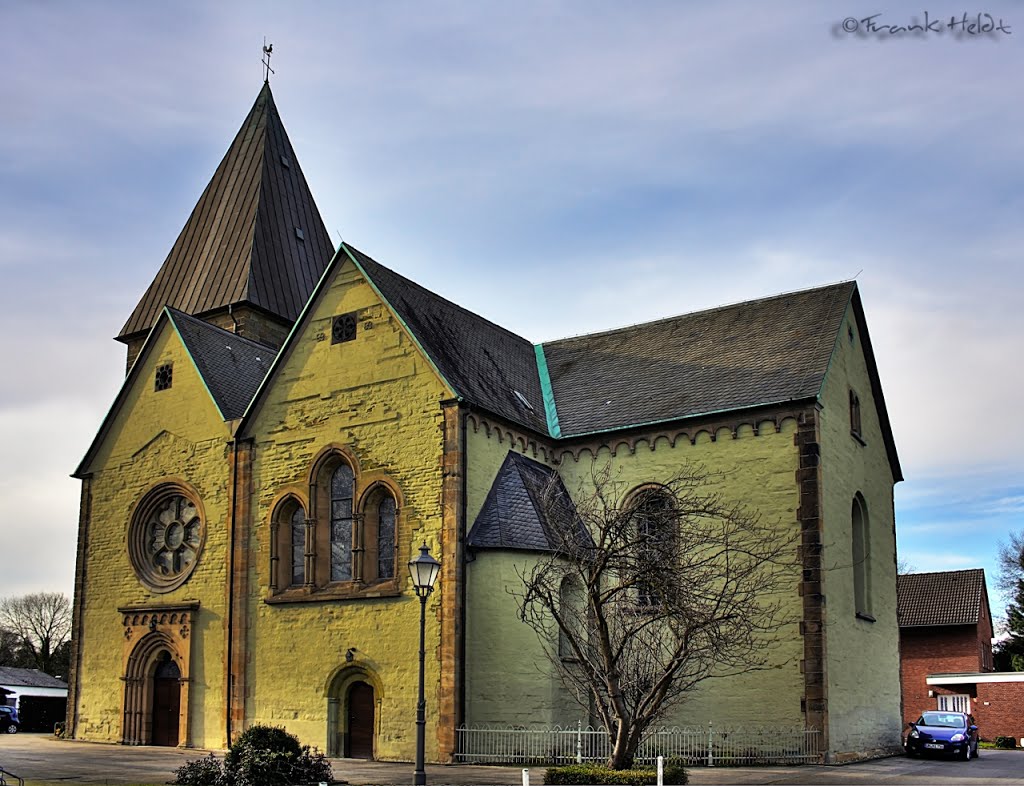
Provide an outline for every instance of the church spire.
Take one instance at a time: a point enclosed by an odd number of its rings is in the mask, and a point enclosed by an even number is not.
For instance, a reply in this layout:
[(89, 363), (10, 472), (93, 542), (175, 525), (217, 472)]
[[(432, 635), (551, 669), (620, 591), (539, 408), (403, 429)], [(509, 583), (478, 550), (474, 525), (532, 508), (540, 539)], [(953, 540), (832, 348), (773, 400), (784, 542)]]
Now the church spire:
[(264, 83), (258, 97), (160, 269), (117, 338), (129, 346), (129, 368), (165, 304), (267, 344), (280, 345), (333, 255), (333, 246), (294, 153), (275, 104), (268, 81)]

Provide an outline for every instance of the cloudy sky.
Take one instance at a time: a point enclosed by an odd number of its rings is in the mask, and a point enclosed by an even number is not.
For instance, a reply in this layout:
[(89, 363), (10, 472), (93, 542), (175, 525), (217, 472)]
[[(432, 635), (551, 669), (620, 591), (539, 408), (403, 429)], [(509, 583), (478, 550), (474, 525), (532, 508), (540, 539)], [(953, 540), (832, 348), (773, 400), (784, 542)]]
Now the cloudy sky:
[(1020, 445), (1024, 273), (1018, 260), (1024, 244), (1024, 111), (1017, 84), (1024, 69), (1024, 4), (993, 3), (977, 8), (1003, 20), (1004, 30), (976, 36), (963, 29), (890, 36), (882, 26), (948, 19), (964, 9), (941, 2), (913, 11), (862, 3), (529, 2), (272, 2), (83, 3), (6, 0), (0, 4), (0, 292), (0, 595), (72, 588), (79, 484), (70, 478), (123, 379), (125, 348), (112, 341), (161, 263), (262, 85), (260, 50), (265, 35), (274, 45), (272, 84), (280, 111), (329, 230), (417, 281), (536, 342), (856, 277), (862, 293), (906, 481), (895, 489), (900, 557), (919, 571), (984, 566), (992, 586), (997, 541), (1024, 524), (1024, 454)]

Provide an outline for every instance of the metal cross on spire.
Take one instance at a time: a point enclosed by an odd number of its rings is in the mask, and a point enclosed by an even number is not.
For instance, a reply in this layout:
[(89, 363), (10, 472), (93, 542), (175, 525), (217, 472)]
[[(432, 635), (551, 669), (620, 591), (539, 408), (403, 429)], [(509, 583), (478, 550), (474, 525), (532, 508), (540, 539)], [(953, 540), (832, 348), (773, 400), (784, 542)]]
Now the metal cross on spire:
[(262, 50), (263, 54), (262, 63), (264, 67), (264, 79), (265, 83), (269, 83), (269, 76), (275, 72), (270, 65), (270, 60), (272, 53), (273, 47), (272, 43), (268, 45), (264, 36), (264, 42)]

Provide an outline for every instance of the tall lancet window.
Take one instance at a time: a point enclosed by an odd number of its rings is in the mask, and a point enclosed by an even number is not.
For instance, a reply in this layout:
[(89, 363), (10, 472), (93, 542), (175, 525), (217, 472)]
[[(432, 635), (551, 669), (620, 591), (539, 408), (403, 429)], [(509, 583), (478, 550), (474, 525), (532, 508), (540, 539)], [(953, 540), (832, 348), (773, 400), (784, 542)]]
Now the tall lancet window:
[(353, 498), (353, 473), (351, 467), (342, 462), (334, 472), (331, 478), (330, 507), (330, 571), (331, 581), (350, 581), (352, 577)]

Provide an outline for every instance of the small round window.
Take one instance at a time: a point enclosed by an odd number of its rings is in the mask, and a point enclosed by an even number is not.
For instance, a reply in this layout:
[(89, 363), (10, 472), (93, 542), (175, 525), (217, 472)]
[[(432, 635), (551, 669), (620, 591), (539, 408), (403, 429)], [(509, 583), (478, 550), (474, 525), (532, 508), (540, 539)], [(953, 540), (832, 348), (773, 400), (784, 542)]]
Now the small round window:
[(133, 568), (141, 582), (155, 592), (161, 593), (168, 592), (182, 585), (189, 577), (196, 566), (205, 536), (205, 524), (199, 503), (180, 486), (162, 486), (149, 494), (140, 505), (133, 519), (129, 535), (129, 552)]

